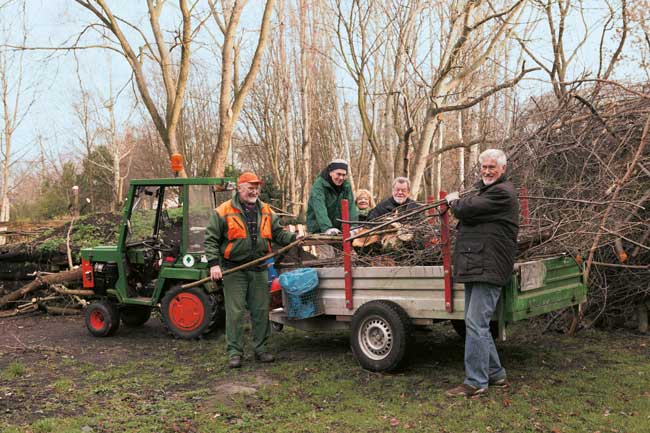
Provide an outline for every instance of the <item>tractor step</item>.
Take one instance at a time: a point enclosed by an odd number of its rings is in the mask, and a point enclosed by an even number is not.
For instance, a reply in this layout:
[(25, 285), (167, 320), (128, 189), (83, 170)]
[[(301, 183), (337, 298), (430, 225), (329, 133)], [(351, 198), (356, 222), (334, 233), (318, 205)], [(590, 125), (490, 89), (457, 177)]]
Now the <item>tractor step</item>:
[(136, 304), (141, 305), (152, 306), (152, 298), (150, 297), (130, 297), (124, 299), (124, 303), (129, 304)]

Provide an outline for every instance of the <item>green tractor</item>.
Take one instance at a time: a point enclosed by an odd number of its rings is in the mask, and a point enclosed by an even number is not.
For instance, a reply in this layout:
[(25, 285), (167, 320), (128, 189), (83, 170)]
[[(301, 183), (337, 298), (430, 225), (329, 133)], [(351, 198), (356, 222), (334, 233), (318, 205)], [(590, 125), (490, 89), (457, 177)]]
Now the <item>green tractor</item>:
[(149, 319), (154, 309), (159, 309), (162, 321), (173, 336), (185, 339), (198, 338), (212, 330), (222, 319), (223, 292), (217, 284), (210, 282), (197, 287), (183, 289), (181, 285), (207, 277), (209, 273), (204, 247), (205, 230), (211, 213), (219, 204), (231, 198), (235, 187), (234, 180), (226, 178), (169, 178), (171, 179), (132, 180), (124, 208), (117, 246), (100, 246), (81, 250), (84, 288), (94, 291), (91, 303), (85, 308), (85, 323), (91, 334), (98, 337), (110, 336), (116, 332), (121, 322), (128, 327), (141, 326)]

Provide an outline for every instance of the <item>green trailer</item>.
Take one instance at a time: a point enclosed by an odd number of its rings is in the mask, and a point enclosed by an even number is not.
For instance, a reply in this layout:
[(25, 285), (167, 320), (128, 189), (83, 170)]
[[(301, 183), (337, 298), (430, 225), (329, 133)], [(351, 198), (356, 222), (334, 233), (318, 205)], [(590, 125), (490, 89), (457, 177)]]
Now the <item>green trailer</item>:
[[(464, 290), (462, 284), (453, 284), (450, 299), (445, 292), (445, 271), (443, 266), (411, 266), (407, 267), (361, 267), (352, 269), (351, 299), (346, 296), (344, 267), (329, 267), (317, 269), (319, 280), (318, 288), (310, 295), (315, 305), (314, 316), (307, 318), (291, 318), (288, 309), (281, 308), (270, 311), (270, 318), (276, 325), (289, 326), (308, 331), (350, 330), (351, 346), (355, 356), (362, 367), (374, 371), (388, 371), (398, 368), (403, 362), (410, 343), (410, 335), (415, 327), (427, 327), (438, 321), (450, 320), (460, 334), (464, 333)], [(586, 288), (581, 267), (570, 257), (565, 256), (516, 264), (511, 280), (504, 288), (494, 319), (494, 333), (504, 339), (507, 324), (577, 305), (586, 300)], [(283, 306), (289, 306), (291, 301), (284, 292)]]
[[(350, 224), (343, 223), (343, 267), (317, 268), (319, 282), (317, 288), (308, 295), (293, 298), (283, 291), (283, 307), (270, 312), (270, 317), (276, 328), (286, 325), (306, 330), (349, 329), (352, 350), (361, 366), (372, 371), (389, 371), (397, 368), (404, 362), (413, 327), (427, 327), (438, 321), (450, 320), (459, 334), (464, 334), (464, 285), (453, 283), (452, 277), (448, 212), (442, 211), (440, 218), (440, 240), (443, 262), (442, 266), (352, 267), (351, 260)], [(493, 334), (504, 339), (507, 324), (576, 305), (585, 302), (587, 290), (581, 266), (572, 257), (562, 256), (515, 264), (511, 280), (504, 288), (493, 321)], [(297, 303), (314, 303), (307, 310), (312, 318), (297, 314)], [(347, 204), (344, 200), (342, 208), (346, 216)]]

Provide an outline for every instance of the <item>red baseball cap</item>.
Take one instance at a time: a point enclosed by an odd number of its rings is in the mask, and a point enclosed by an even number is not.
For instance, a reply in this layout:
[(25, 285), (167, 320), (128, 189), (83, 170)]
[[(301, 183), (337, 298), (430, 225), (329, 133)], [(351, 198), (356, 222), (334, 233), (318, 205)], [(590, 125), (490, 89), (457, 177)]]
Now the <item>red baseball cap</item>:
[(242, 183), (261, 184), (264, 182), (253, 173), (251, 172), (244, 172), (239, 176), (237, 184), (238, 186), (242, 184)]

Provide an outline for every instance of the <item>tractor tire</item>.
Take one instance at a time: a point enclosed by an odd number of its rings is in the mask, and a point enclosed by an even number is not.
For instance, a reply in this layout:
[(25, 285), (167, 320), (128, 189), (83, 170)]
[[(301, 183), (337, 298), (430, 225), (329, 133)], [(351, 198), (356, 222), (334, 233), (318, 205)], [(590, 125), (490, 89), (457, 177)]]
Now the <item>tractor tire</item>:
[(90, 333), (96, 337), (106, 337), (114, 335), (117, 330), (118, 330), (120, 322), (120, 313), (117, 307), (114, 303), (105, 300), (94, 302), (87, 306), (84, 312), (85, 323)]
[(404, 365), (407, 359), (407, 355), (411, 340), (411, 325), (409, 317), (399, 305), (389, 301), (379, 300), (369, 302), (361, 306), (352, 317), (350, 341), (353, 354), (363, 369), (378, 372), (396, 370)]
[(130, 327), (139, 327), (145, 324), (149, 319), (151, 317), (152, 309), (151, 307), (135, 305), (126, 305), (121, 308), (120, 313), (122, 322), (125, 326)]
[[(452, 326), (457, 334), (464, 340), (466, 336), (466, 329), (464, 320), (451, 320)], [(490, 332), (492, 336), (494, 341), (496, 342), (498, 338), (498, 321), (490, 321)]]
[(166, 293), (161, 302), (161, 314), (163, 323), (171, 334), (178, 338), (185, 339), (197, 339), (210, 332), (212, 326), (216, 318), (216, 303), (215, 298), (198, 287), (183, 289), (179, 285), (172, 288)]

